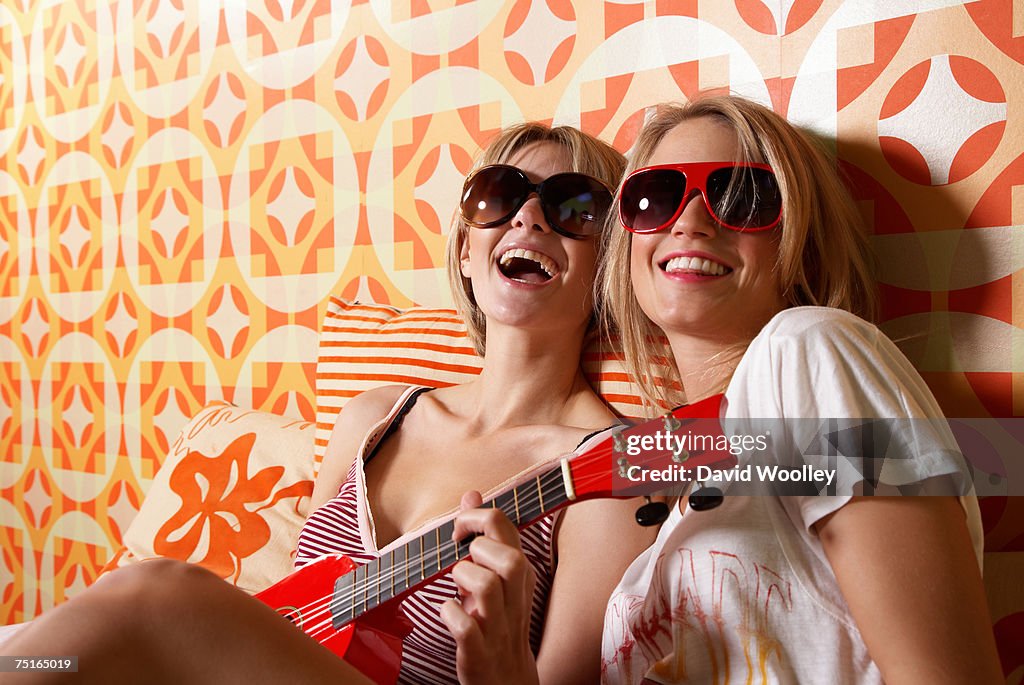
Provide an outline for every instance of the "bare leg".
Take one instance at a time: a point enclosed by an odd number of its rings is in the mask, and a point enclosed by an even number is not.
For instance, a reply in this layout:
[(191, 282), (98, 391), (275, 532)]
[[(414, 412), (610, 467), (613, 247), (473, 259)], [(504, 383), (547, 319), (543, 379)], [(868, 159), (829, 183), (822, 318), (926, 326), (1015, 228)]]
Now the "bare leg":
[[(152, 560), (114, 572), (78, 596), (39, 617), (0, 648), (3, 655), (79, 656), (77, 681), (87, 683), (133, 682), (162, 683), (264, 683), (300, 682), (307, 683), (361, 683), (370, 682), (343, 661), (281, 618), (276, 612), (202, 568), (170, 560)], [(67, 674), (25, 673), (0, 673), (0, 682), (46, 683), (67, 679)]]

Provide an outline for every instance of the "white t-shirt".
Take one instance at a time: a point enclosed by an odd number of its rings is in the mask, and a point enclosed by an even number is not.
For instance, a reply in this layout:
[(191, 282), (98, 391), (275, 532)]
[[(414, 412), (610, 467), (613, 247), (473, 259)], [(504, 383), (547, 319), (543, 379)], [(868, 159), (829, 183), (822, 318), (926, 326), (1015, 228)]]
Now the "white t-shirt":
[[(774, 497), (770, 496), (729, 496), (727, 488), (723, 505), (706, 512), (674, 508), (654, 544), (634, 561), (611, 597), (605, 616), (602, 656), (602, 682), (627, 685), (649, 681), (657, 683), (882, 683), (880, 672), (870, 658), (812, 525), (848, 502), (851, 496)], [(830, 308), (804, 307), (785, 310), (772, 319), (750, 344), (726, 390), (725, 424), (742, 425), (744, 418), (820, 417), (835, 418), (941, 417), (941, 411), (921, 377), (890, 340), (874, 326), (846, 312)], [(898, 483), (914, 482), (955, 471), (956, 443), (947, 429), (931, 439), (929, 448), (898, 465)], [(980, 566), (982, 529), (975, 497), (961, 497)]]

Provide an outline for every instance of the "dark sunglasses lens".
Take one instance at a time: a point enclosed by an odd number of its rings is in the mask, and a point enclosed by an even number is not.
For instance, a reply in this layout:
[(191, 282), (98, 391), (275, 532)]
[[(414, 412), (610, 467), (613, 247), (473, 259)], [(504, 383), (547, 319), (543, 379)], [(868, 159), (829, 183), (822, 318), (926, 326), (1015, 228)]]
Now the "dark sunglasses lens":
[(747, 228), (753, 229), (762, 228), (772, 225), (780, 216), (782, 204), (781, 196), (775, 176), (770, 170), (747, 167), (731, 167), (715, 170), (709, 175), (707, 183), (708, 198), (718, 221), (727, 226), (740, 229)]
[(650, 169), (631, 176), (623, 185), (620, 200), (620, 213), (623, 224), (628, 229), (639, 232), (648, 232), (657, 230), (669, 222), (681, 203), (686, 191), (686, 178), (682, 172), (672, 169)]
[(582, 174), (571, 173), (553, 176), (544, 182), (542, 190), (542, 203), (548, 215), (548, 221), (564, 231), (577, 235), (594, 235), (600, 232), (612, 199), (611, 193), (597, 180)]
[(499, 223), (507, 219), (524, 201), (528, 191), (524, 177), (515, 168), (495, 166), (482, 169), (473, 175), (466, 184), (460, 204), (460, 208), (463, 218), (469, 223), (476, 226)]

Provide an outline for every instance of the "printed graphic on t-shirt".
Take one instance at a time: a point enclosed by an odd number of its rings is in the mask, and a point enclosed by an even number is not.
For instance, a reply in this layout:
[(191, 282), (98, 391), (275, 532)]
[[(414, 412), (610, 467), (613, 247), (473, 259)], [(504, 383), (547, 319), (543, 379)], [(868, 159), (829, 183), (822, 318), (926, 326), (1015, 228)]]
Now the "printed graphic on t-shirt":
[(785, 672), (785, 655), (771, 626), (784, 621), (793, 608), (795, 598), (792, 583), (772, 567), (731, 552), (682, 548), (661, 557), (656, 564), (648, 597), (625, 595), (615, 597), (607, 612), (604, 638), (619, 646), (613, 657), (602, 662), (602, 678), (612, 682), (633, 683), (638, 668), (650, 668), (644, 675), (655, 683), (674, 683), (694, 679), (710, 682), (759, 682), (770, 672)]

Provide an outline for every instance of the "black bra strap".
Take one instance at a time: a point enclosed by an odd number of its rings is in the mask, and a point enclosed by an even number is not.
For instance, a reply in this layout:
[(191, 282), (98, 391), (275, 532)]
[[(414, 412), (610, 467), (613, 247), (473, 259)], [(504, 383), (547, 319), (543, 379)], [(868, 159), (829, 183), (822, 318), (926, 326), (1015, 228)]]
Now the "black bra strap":
[(594, 436), (599, 434), (605, 431), (623, 424), (619, 423), (615, 423), (605, 428), (599, 429), (592, 432), (588, 434), (581, 440), (580, 440), (575, 449), (577, 449)]
[(364, 459), (364, 465), (368, 463), (377, 453), (386, 440), (399, 429), (405, 417), (415, 404), (421, 394), (434, 389), (430, 387), (421, 387), (412, 392), (407, 398), (384, 433), (376, 443), (370, 452)]

